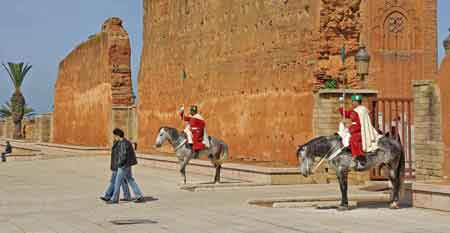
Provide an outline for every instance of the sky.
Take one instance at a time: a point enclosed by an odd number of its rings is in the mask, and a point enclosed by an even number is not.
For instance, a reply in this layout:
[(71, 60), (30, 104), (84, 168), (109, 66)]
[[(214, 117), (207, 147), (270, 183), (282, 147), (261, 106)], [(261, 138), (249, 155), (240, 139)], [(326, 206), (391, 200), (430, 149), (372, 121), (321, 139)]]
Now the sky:
[[(28, 104), (38, 112), (46, 112), (51, 111), (53, 103), (53, 89), (57, 75), (59, 62), (74, 48), (93, 34), (99, 31), (102, 24), (106, 19), (112, 16), (120, 17), (124, 22), (124, 26), (130, 36), (132, 51), (132, 75), (134, 89), (136, 84), (142, 45), (142, 0), (18, 0), (0, 0), (1, 4), (0, 11), (0, 53), (0, 62), (16, 62), (23, 61), (33, 65), (32, 70), (26, 78), (23, 85), (23, 92)], [(442, 42), (449, 34), (450, 20), (450, 0), (438, 0), (438, 34), (439, 62), (444, 54)], [(0, 67), (0, 104), (6, 102), (12, 94), (12, 84), (8, 79), (7, 73)]]

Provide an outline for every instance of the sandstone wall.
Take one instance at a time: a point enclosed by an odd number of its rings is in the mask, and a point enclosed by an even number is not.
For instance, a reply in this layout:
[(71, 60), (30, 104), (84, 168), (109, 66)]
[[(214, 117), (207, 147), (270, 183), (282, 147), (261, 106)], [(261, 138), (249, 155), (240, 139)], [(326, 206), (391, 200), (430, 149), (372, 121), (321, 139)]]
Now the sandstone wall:
[(415, 163), (417, 180), (426, 180), (441, 179), (443, 176), (443, 165), (444, 157), (443, 148), (444, 150), (443, 141), (442, 127), (443, 119), (441, 113), (441, 108), (444, 108), (445, 104), (440, 97), (440, 94), (435, 82), (431, 80), (413, 81), (414, 105), (414, 143), (413, 145), (416, 159)]
[(131, 76), (130, 65), (130, 45), (127, 33), (122, 26), (122, 21), (117, 18), (110, 18), (103, 24), (101, 32), (94, 35), (74, 49), (60, 64), (58, 79), (55, 86), (53, 125), (53, 143), (98, 146), (108, 146), (111, 142), (112, 120), (112, 105), (123, 105), (127, 106), (132, 104)]
[(450, 180), (450, 124), (447, 122), (450, 122), (450, 56), (447, 54), (442, 63), (440, 67), (439, 74), (438, 82), (437, 83), (439, 88), (439, 92), (442, 105), (441, 106), (442, 126), (441, 124), (442, 130), (443, 144), (443, 155), (442, 166), (443, 176)]
[(5, 119), (1, 119), (0, 122), (0, 137), (5, 138), (9, 138), (9, 139), (13, 138), (14, 126), (11, 118), (7, 118)]
[(23, 135), (25, 136), (25, 140), (27, 140), (35, 142), (50, 142), (51, 140), (52, 124), (52, 113), (45, 113), (47, 114), (43, 114), (37, 115), (32, 118), (28, 119), (24, 119), (23, 124)]
[(412, 97), (411, 86), (412, 88), (412, 80), (431, 80), (436, 77), (437, 69), (437, 0), (362, 0), (362, 16), (363, 34), (362, 39), (368, 46), (368, 50), (372, 56), (370, 80), (370, 88), (380, 90), (380, 97)]
[[(313, 136), (312, 128), (313, 84), (311, 66), (315, 58), (318, 44), (314, 42), (319, 37), (320, 1), (261, 1), (239, 0), (220, 1), (206, 0), (176, 1), (172, 0), (144, 0), (144, 45), (138, 86), (140, 101), (138, 109), (140, 149), (148, 149), (154, 141), (158, 128), (165, 125), (182, 128), (182, 124), (175, 111), (182, 104), (198, 104), (207, 122), (209, 134), (222, 138), (230, 145), (232, 157), (268, 161), (281, 161), (296, 162), (295, 150), (298, 144), (305, 141)], [(184, 68), (188, 77), (184, 82), (180, 77)]]

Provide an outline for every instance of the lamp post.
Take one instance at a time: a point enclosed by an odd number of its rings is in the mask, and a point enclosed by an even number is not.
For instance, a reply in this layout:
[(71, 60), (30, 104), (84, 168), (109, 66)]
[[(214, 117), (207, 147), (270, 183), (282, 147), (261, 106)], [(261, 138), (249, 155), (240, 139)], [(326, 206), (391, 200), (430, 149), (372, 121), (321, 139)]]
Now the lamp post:
[(357, 74), (360, 78), (363, 84), (363, 88), (367, 88), (367, 80), (365, 76), (367, 76), (369, 73), (369, 68), (370, 60), (371, 58), (364, 45), (365, 44), (361, 44), (359, 47), (359, 49), (355, 57), (355, 59), (357, 67)]
[[(449, 55), (450, 53), (450, 35), (444, 40), (443, 45), (445, 49), (446, 55)], [(450, 32), (450, 27), (449, 30)]]

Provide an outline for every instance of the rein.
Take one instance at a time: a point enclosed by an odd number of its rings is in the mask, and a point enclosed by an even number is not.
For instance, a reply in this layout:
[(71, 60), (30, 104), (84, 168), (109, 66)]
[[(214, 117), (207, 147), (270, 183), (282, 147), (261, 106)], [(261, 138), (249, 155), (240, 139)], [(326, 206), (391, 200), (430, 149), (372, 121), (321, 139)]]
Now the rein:
[[(170, 143), (176, 152), (178, 150), (185, 144), (186, 140), (186, 139), (181, 141), (180, 143), (180, 137), (174, 142), (171, 137), (169, 133), (165, 132), (165, 133), (169, 135), (168, 138), (169, 143)], [(177, 144), (179, 145), (174, 145)]]
[[(322, 164), (325, 160), (329, 158), (333, 159), (338, 153), (334, 153), (332, 157), (332, 154), (329, 152), (335, 151), (333, 150), (337, 147), (336, 146), (335, 144), (334, 146), (330, 148), (328, 152), (324, 155), (316, 166), (317, 167), (313, 168), (312, 172), (315, 173), (315, 172)], [(339, 150), (338, 150), (339, 152), (341, 151)]]

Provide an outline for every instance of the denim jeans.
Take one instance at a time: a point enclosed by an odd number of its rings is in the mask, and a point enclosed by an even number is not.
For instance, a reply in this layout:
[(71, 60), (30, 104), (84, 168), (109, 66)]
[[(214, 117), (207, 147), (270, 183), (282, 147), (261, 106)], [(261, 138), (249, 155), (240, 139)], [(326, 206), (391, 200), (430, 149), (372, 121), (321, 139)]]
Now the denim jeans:
[(142, 193), (134, 179), (132, 175), (132, 171), (131, 167), (124, 167), (118, 169), (116, 179), (115, 181), (114, 192), (111, 198), (112, 201), (119, 201), (120, 185), (125, 179), (127, 181), (133, 191), (134, 194), (136, 198), (140, 198), (143, 197)]
[[(110, 178), (110, 183), (105, 193), (104, 197), (109, 199), (113, 196), (115, 189), (115, 184), (117, 175), (117, 171), (112, 171), (111, 180)], [(126, 199), (131, 199), (131, 197), (128, 185), (129, 184), (125, 181), (127, 180), (123, 180), (121, 187), (122, 187), (125, 200)]]

